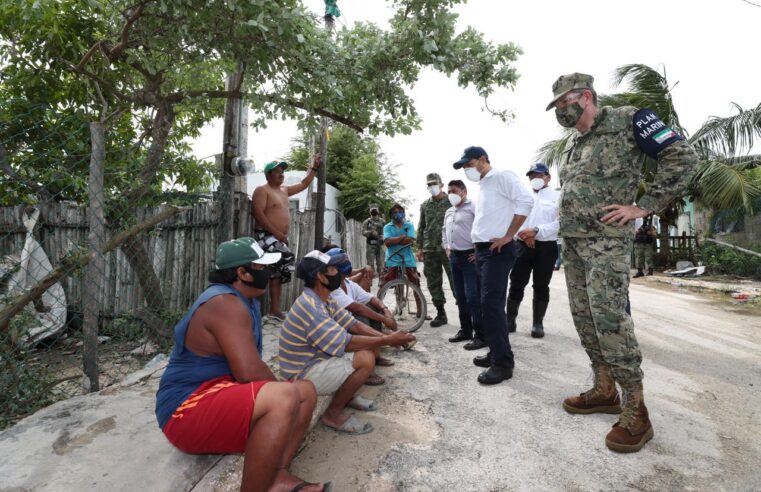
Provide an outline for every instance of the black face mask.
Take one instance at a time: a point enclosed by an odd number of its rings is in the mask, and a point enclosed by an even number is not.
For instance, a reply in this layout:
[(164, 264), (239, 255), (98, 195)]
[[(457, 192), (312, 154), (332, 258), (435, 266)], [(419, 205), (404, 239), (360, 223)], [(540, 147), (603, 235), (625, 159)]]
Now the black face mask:
[(342, 280), (342, 276), (340, 272), (334, 275), (330, 276), (329, 274), (324, 276), (328, 279), (328, 284), (322, 283), (326, 288), (332, 292), (340, 287)]
[(270, 277), (270, 271), (268, 267), (264, 267), (264, 268), (260, 270), (256, 270), (251, 267), (247, 265), (243, 267), (247, 272), (253, 276), (253, 281), (247, 281), (240, 278), (241, 282), (250, 287), (255, 288), (261, 290), (265, 290), (268, 284)]
[(378, 211), (374, 210), (373, 210), (370, 212), (372, 217), (378, 216)]

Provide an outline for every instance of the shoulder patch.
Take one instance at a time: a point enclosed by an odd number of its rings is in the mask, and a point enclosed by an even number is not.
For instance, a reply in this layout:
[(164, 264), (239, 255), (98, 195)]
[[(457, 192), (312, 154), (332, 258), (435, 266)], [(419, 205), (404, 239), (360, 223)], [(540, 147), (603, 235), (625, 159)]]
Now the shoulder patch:
[(651, 158), (656, 158), (660, 152), (675, 142), (684, 139), (681, 135), (669, 127), (649, 108), (643, 108), (635, 113), (632, 120), (632, 127), (635, 140), (641, 151)]

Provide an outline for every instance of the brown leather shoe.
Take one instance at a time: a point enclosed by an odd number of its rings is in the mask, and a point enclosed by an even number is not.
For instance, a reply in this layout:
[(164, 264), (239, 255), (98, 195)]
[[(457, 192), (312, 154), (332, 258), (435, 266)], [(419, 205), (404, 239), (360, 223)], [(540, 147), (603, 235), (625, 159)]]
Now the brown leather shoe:
[(563, 407), (567, 412), (577, 414), (605, 413), (610, 414), (617, 414), (621, 413), (620, 399), (614, 381), (610, 375), (608, 366), (593, 366), (594, 376), (594, 387), (578, 396), (566, 398), (563, 402)]
[(643, 399), (642, 386), (641, 382), (623, 387), (624, 403), (624, 409), (618, 421), (607, 435), (605, 441), (608, 448), (614, 451), (626, 453), (639, 451), (654, 435), (648, 412)]

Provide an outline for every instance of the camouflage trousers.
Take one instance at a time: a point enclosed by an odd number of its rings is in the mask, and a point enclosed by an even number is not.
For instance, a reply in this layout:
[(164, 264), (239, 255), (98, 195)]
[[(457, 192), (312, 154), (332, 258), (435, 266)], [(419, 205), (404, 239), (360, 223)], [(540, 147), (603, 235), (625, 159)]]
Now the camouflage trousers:
[(445, 252), (443, 251), (424, 251), (424, 267), (423, 271), (434, 307), (443, 307), (445, 303), (445, 295), (443, 289), (443, 282), (442, 269), (446, 274), (451, 289), (452, 285), (452, 280), (450, 264)]
[(379, 244), (375, 245), (367, 244), (366, 257), (367, 265), (371, 266), (375, 271), (378, 276), (382, 271), (384, 266), (385, 258), (383, 249), (383, 245), (381, 245), (379, 240)]
[(652, 244), (635, 244), (634, 247), (635, 263), (635, 267), (641, 270), (652, 269), (654, 266), (653, 258), (654, 256), (654, 250)]
[(572, 316), (580, 340), (593, 365), (608, 365), (614, 379), (622, 385), (643, 380), (641, 368), (642, 355), (634, 331), (632, 319), (626, 312), (632, 247), (632, 238), (565, 238), (564, 239), (564, 258), (565, 274)]

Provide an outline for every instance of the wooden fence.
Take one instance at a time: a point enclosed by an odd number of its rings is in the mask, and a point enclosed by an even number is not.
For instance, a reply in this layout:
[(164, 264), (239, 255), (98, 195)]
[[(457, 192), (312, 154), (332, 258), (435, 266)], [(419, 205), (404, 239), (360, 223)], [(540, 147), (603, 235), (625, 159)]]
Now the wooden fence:
[[(207, 276), (214, 264), (214, 256), (217, 244), (217, 210), (214, 202), (208, 201), (194, 206), (161, 223), (149, 233), (143, 235), (142, 242), (148, 253), (170, 310), (179, 313), (186, 310), (207, 285)], [(66, 253), (86, 242), (88, 229), (86, 208), (68, 202), (40, 206), (40, 218), (34, 234), (55, 267)], [(137, 312), (145, 306), (142, 289), (124, 253), (118, 249), (106, 255), (99, 300), (101, 318), (104, 322)], [(26, 233), (22, 219), (25, 206), (0, 207), (0, 256), (20, 255)], [(289, 242), (298, 259), (314, 247), (314, 212), (307, 211), (293, 214), (289, 236)], [(342, 223), (341, 246), (346, 249), (355, 265), (365, 265), (365, 245), (360, 223), (350, 220)], [(82, 312), (83, 281), (81, 272), (67, 277), (62, 282), (69, 310), (78, 313)], [(287, 308), (301, 292), (302, 283), (295, 279), (283, 289), (283, 307)], [(135, 209), (132, 213), (138, 222), (159, 212), (161, 207)], [(108, 236), (116, 231), (107, 227)], [(250, 207), (250, 202), (238, 208)]]

